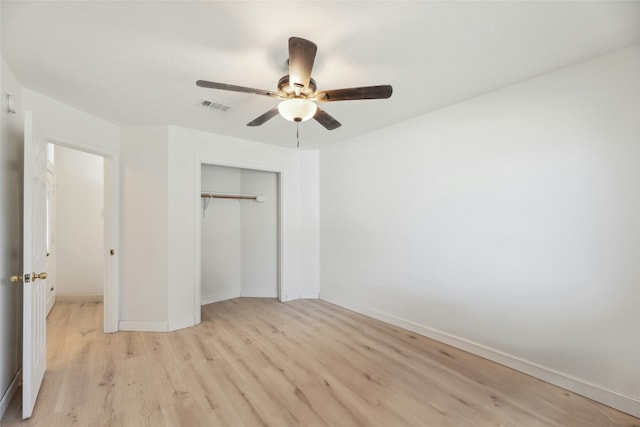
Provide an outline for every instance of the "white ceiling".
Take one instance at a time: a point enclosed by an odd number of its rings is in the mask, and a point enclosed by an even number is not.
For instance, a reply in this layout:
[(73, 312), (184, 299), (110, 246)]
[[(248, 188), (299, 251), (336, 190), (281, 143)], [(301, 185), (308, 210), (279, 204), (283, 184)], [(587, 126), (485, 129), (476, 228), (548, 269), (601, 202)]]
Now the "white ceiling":
[[(326, 103), (321, 106), (344, 125), (330, 132), (311, 120), (300, 125), (302, 147), (319, 147), (336, 142), (640, 42), (640, 2), (344, 2), (167, 2), (117, 1), (48, 2), (2, 1), (2, 54), (21, 84), (25, 87), (121, 126), (170, 124), (284, 146), (295, 146), (295, 125), (277, 117), (260, 127), (246, 127), (247, 123), (278, 103), (272, 98), (200, 88), (194, 82), (201, 79), (271, 90), (276, 89), (278, 79), (287, 73), (287, 39), (294, 35), (314, 41), (318, 48), (313, 74), (320, 90), (391, 83), (395, 91), (390, 99)], [(225, 113), (205, 109), (198, 104), (204, 98), (233, 105), (233, 109)]]

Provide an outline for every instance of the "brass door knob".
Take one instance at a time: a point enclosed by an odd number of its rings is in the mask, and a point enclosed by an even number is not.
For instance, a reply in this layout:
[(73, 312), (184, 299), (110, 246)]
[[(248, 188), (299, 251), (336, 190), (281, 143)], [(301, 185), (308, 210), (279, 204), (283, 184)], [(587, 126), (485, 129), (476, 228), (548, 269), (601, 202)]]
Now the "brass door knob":
[(22, 280), (23, 278), (23, 276), (19, 275), (11, 275), (9, 279), (11, 283), (16, 283)]
[(33, 280), (39, 279), (43, 280), (47, 278), (47, 274), (46, 272), (36, 273), (34, 272), (32, 275)]

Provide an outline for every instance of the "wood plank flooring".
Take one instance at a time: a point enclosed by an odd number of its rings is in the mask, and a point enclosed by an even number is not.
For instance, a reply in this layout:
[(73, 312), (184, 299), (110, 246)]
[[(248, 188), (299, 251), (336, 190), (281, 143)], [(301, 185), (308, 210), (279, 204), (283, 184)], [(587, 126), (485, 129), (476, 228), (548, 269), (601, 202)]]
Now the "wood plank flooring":
[(300, 426), (580, 426), (640, 426), (638, 419), (505, 367), (401, 329), (318, 300), (300, 300), (284, 304), (270, 299), (241, 298), (203, 306), (202, 325), (170, 333), (121, 332), (107, 335), (102, 333), (102, 305), (98, 303), (57, 303), (48, 319), (48, 369), (32, 419), (22, 423), (20, 401), (16, 396), (2, 422), (2, 426)]

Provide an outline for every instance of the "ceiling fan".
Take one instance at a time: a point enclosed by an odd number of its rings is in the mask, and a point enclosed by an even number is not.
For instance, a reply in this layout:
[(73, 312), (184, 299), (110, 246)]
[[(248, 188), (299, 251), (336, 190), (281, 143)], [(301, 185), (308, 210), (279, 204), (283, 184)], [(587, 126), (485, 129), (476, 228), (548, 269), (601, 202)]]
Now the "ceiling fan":
[(277, 98), (282, 100), (278, 105), (248, 123), (247, 126), (260, 126), (280, 113), (287, 120), (299, 123), (313, 118), (328, 130), (332, 130), (340, 127), (341, 123), (319, 107), (315, 102), (329, 102), (351, 100), (374, 99), (385, 99), (390, 97), (392, 93), (392, 86), (386, 85), (370, 86), (318, 91), (315, 80), (310, 77), (315, 58), (317, 47), (313, 42), (299, 37), (290, 37), (289, 42), (289, 74), (279, 79), (277, 91), (272, 91), (201, 80), (196, 81), (197, 86), (207, 88), (247, 93)]

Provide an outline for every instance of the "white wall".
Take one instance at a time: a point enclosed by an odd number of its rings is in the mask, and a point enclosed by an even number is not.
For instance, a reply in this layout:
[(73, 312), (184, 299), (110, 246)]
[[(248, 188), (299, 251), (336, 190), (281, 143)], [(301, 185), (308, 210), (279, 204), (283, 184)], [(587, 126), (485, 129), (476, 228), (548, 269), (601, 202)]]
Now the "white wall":
[(245, 201), (240, 206), (241, 212), (242, 270), (242, 287), (241, 296), (274, 298), (278, 297), (278, 198), (277, 194), (278, 178), (276, 173), (270, 172), (242, 169), (241, 174), (241, 193), (260, 196), (264, 198), (263, 202)]
[[(170, 242), (168, 238), (168, 201), (167, 197), (168, 179), (168, 135), (166, 126), (142, 127), (122, 128), (121, 159), (121, 256), (120, 329), (125, 330), (168, 330), (167, 290), (168, 286), (167, 271)], [(175, 286), (184, 286), (184, 280), (178, 280)]]
[(55, 251), (56, 291), (57, 297), (78, 296), (102, 296), (104, 287), (104, 221), (103, 214), (104, 196), (103, 191), (104, 161), (102, 157), (62, 146), (55, 146), (56, 201), (55, 206)]
[(319, 291), (315, 295), (310, 293), (305, 296), (311, 298), (317, 298), (320, 288), (320, 252), (319, 245), (320, 239), (319, 235), (320, 209), (319, 168), (319, 156), (317, 151), (312, 153), (303, 152), (301, 159), (301, 169), (305, 172), (300, 177), (300, 195), (301, 241), (300, 246), (301, 270), (307, 289)]
[(636, 46), (461, 103), (325, 149), (320, 152), (321, 247), (321, 297), (474, 351), (633, 413), (640, 413), (640, 48)]
[(23, 120), (22, 89), (4, 60), (0, 57), (0, 96), (8, 93), (15, 97), (17, 114), (7, 114), (3, 106), (0, 112), (0, 284), (0, 418), (5, 411), (18, 384), (16, 375), (22, 364), (22, 286), (9, 281), (9, 276), (22, 273), (22, 207), (23, 200), (21, 191), (23, 178)]
[(201, 187), (203, 192), (236, 193), (263, 196), (264, 202), (230, 199), (210, 199), (201, 223), (202, 304), (238, 297), (269, 297), (274, 298), (278, 296), (278, 219), (277, 176), (275, 172), (260, 171), (211, 165), (202, 165)]
[(317, 151), (300, 151), (217, 135), (171, 126), (169, 130), (169, 239), (171, 243), (169, 250), (169, 316), (171, 320), (171, 329), (188, 326), (194, 323), (195, 310), (195, 293), (196, 267), (193, 261), (196, 257), (196, 212), (200, 215), (200, 200), (195, 197), (196, 174), (200, 173), (199, 161), (216, 164), (282, 172), (282, 208), (283, 234), (282, 249), (283, 259), (282, 284), (284, 301), (299, 298), (318, 297), (318, 278), (314, 276), (314, 269), (302, 269), (303, 265), (318, 265), (318, 244), (308, 243), (309, 249), (303, 252), (303, 242), (312, 241), (318, 223), (311, 222), (302, 228), (301, 194), (317, 186), (317, 171), (303, 169), (302, 165), (317, 157)]
[(111, 155), (117, 155), (120, 143), (120, 127), (96, 117), (71, 107), (58, 101), (33, 91), (25, 88), (24, 93), (24, 105), (26, 110), (32, 111), (44, 135), (51, 141), (83, 150), (91, 153)]

